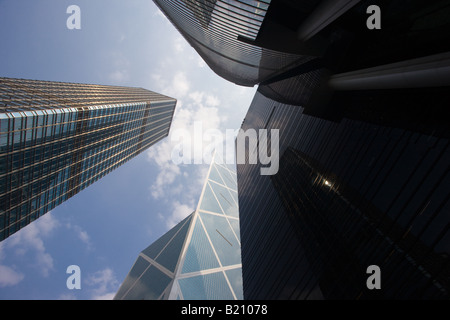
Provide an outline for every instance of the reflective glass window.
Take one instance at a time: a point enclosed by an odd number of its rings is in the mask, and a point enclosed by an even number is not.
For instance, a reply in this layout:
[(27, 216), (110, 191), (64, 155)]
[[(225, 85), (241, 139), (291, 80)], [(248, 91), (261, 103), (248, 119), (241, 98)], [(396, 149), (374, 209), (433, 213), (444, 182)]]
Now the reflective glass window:
[(224, 187), (213, 182), (211, 182), (211, 187), (212, 187), (217, 198), (225, 214), (230, 216), (237, 217), (238, 215), (238, 211), (237, 206), (228, 189)]
[(130, 291), (126, 294), (124, 298), (134, 300), (134, 299), (145, 300), (154, 300), (159, 298), (169, 284), (172, 279), (168, 276), (153, 266), (150, 266), (142, 275), (140, 279), (133, 285)]
[(233, 299), (232, 293), (224, 276), (222, 272), (215, 273), (192, 277), (181, 279), (178, 280), (183, 296), (184, 300), (229, 300)]
[(227, 277), (235, 294), (237, 299), (239, 300), (243, 300), (244, 299), (243, 294), (243, 286), (242, 273), (242, 269), (240, 266), (239, 268), (228, 270), (225, 271)]
[(207, 231), (210, 239), (222, 265), (224, 266), (228, 265), (239, 264), (241, 263), (240, 256), (240, 246), (226, 218), (220, 216), (204, 213), (200, 213), (200, 216)]
[(200, 209), (203, 210), (214, 212), (222, 214), (222, 211), (212, 191), (209, 183), (207, 183), (203, 197), (201, 200)]
[(212, 268), (216, 268), (220, 266), (216, 258), (213, 250), (209, 242), (203, 227), (199, 219), (197, 219), (188, 248), (186, 254), (182, 269), (182, 273), (186, 273), (208, 269)]

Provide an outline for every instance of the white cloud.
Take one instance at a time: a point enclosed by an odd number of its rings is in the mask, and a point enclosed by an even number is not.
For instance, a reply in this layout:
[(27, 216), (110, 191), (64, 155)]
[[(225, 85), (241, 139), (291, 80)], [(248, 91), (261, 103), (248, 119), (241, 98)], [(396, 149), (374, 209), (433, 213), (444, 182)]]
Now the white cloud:
[(205, 182), (206, 177), (209, 167), (207, 166), (195, 166), (195, 171), (191, 176), (185, 172), (187, 176), (191, 177), (191, 179), (186, 179), (189, 183), (185, 185), (181, 184), (175, 187), (171, 186), (171, 194), (172, 196), (175, 189), (180, 189), (185, 197), (184, 197), (183, 201), (177, 200), (172, 201), (171, 206), (171, 211), (169, 215), (160, 213), (158, 214), (159, 218), (165, 221), (166, 225), (169, 229), (173, 227), (190, 214), (196, 210), (200, 194), (200, 193)]
[(203, 92), (198, 91), (194, 91), (189, 94), (189, 98), (191, 99), (193, 103), (198, 104), (202, 103), (203, 98), (205, 93)]
[(161, 18), (165, 20), (168, 25), (172, 24), (170, 22), (164, 14), (158, 7), (157, 9), (153, 14), (153, 16), (156, 16)]
[[(166, 73), (164, 73), (164, 77), (161, 73), (153, 73), (150, 77), (154, 85), (152, 85), (152, 90), (157, 91), (157, 92), (177, 99), (178, 100), (177, 107), (179, 107), (179, 102), (184, 98), (191, 88), (191, 84), (184, 72), (178, 71), (173, 74), (169, 79), (165, 77)], [(163, 66), (164, 62), (161, 63)]]
[(190, 88), (190, 84), (184, 72), (179, 72), (174, 75), (174, 76), (171, 83), (171, 87), (169, 87), (172, 92), (171, 96), (173, 97), (177, 97), (181, 98), (185, 96), (188, 92)]
[(86, 231), (80, 230), (78, 231), (78, 235), (80, 239), (80, 240), (87, 244), (89, 244), (90, 240), (90, 238)]
[(220, 105), (220, 101), (219, 99), (216, 95), (203, 91), (193, 91), (188, 95), (195, 107), (196, 106), (219, 107), (218, 106)]
[(96, 298), (93, 300), (113, 300), (114, 296), (115, 296), (115, 292), (110, 292), (102, 295), (98, 295), (94, 297)]
[(119, 283), (114, 274), (113, 270), (110, 268), (105, 268), (105, 269), (98, 271), (93, 274), (89, 275), (85, 283), (90, 287), (91, 287), (90, 291), (92, 292), (92, 300), (112, 300), (118, 288)]
[(183, 53), (186, 47), (186, 40), (180, 36), (179, 36), (174, 39), (174, 48), (177, 53)]
[(176, 200), (173, 204), (173, 208), (172, 212), (168, 218), (166, 218), (166, 224), (168, 228), (172, 228), (173, 227), (182, 220), (195, 210), (190, 204), (183, 204), (177, 201)]
[(197, 66), (201, 68), (203, 68), (207, 66), (207, 65), (204, 61), (199, 55), (197, 58)]
[[(159, 172), (156, 178), (153, 182), (150, 188), (152, 197), (158, 200), (169, 192), (173, 195), (179, 193), (180, 189), (179, 185), (184, 183), (183, 194), (197, 194), (200, 192), (198, 184), (188, 180), (186, 170), (200, 170), (200, 167), (192, 168), (187, 168), (186, 165), (179, 165), (174, 162), (172, 158), (172, 154), (177, 146), (185, 150), (189, 149), (191, 153), (190, 163), (204, 163), (203, 154), (211, 143), (204, 134), (207, 130), (214, 129), (219, 129), (221, 122), (218, 108), (215, 106), (219, 103), (219, 99), (215, 96), (205, 92), (195, 91), (188, 94), (184, 104), (177, 107), (171, 126), (169, 137), (147, 150), (147, 159), (157, 165)], [(180, 138), (179, 133), (183, 133)]]
[(164, 195), (164, 186), (168, 184), (172, 184), (179, 173), (180, 175), (180, 168), (172, 163), (166, 163), (160, 167), (160, 171), (155, 181), (151, 187), (151, 193), (154, 199), (158, 199)]
[[(149, 183), (149, 196), (164, 202), (166, 209), (163, 213), (161, 210), (158, 216), (163, 218), (167, 226), (172, 226), (195, 209), (204, 181), (209, 164), (205, 161), (203, 154), (216, 138), (204, 134), (216, 131), (222, 134), (221, 139), (225, 138), (226, 130), (222, 128), (233, 120), (240, 125), (248, 107), (249, 103), (242, 101), (245, 92), (249, 92), (247, 87), (241, 92), (240, 87), (221, 79), (207, 67), (203, 60), (175, 30), (176, 34), (168, 44), (174, 54), (165, 56), (159, 60), (158, 65), (152, 70), (147, 87), (151, 90), (164, 94), (177, 99), (177, 104), (168, 137), (148, 149), (146, 155), (148, 161), (156, 166), (157, 173)], [(181, 154), (185, 154), (190, 149), (190, 164), (173, 161), (172, 156), (180, 158)], [(159, 10), (156, 14), (167, 20)], [(236, 129), (234, 125), (229, 129)], [(193, 163), (204, 163), (199, 165)]]
[(207, 95), (206, 98), (205, 104), (208, 106), (214, 107), (218, 107), (220, 105), (220, 101), (217, 96), (211, 95)]
[[(194, 74), (186, 71), (196, 67), (193, 59), (191, 67), (178, 69), (175, 73), (170, 73), (174, 65), (173, 61), (166, 60), (159, 64), (168, 72), (155, 72), (151, 77), (153, 84), (152, 89), (177, 99), (177, 104), (170, 130), (169, 137), (148, 149), (146, 158), (157, 166), (158, 174), (151, 183), (150, 194), (154, 199), (166, 199), (167, 205), (167, 211), (162, 214), (168, 227), (172, 227), (183, 218), (195, 210), (198, 199), (204, 180), (205, 169), (208, 165), (197, 165), (193, 163), (204, 163), (203, 154), (211, 143), (205, 135), (208, 130), (218, 130), (226, 118), (224, 115), (219, 115), (221, 100), (215, 93), (207, 90), (200, 90), (193, 86), (193, 79), (188, 78), (187, 74)], [(186, 150), (190, 150), (191, 158), (190, 164), (173, 162), (172, 155), (176, 155), (177, 147)], [(178, 44), (185, 43), (184, 39), (178, 38)], [(192, 178), (202, 176), (202, 179)]]
[(195, 183), (198, 187), (198, 193), (200, 196), (200, 191), (202, 190), (204, 183), (205, 185), (205, 180), (207, 176), (207, 174), (209, 170), (209, 166), (200, 166), (202, 167), (198, 167), (198, 169), (196, 172), (196, 177), (194, 180)]
[(92, 244), (91, 239), (88, 233), (84, 230), (80, 226), (71, 224), (72, 223), (67, 223), (66, 226), (69, 230), (73, 230), (77, 236), (79, 240), (85, 244), (88, 250), (92, 250), (93, 248)]
[(76, 294), (70, 293), (65, 293), (61, 294), (58, 298), (58, 300), (77, 300), (76, 296), (74, 295)]
[(53, 257), (47, 252), (44, 242), (44, 238), (49, 236), (52, 230), (53, 230), (60, 224), (52, 215), (50, 211), (44, 215), (11, 236), (8, 240), (7, 246), (13, 248), (15, 253), (18, 255), (30, 255), (34, 253), (36, 269), (43, 277), (48, 277), (50, 272), (54, 269)]
[(0, 287), (14, 286), (24, 279), (24, 275), (23, 274), (19, 272), (14, 270), (14, 269), (4, 265), (0, 265)]
[(122, 83), (126, 82), (129, 78), (128, 72), (125, 70), (115, 70), (109, 74), (109, 79), (116, 83)]
[[(108, 76), (108, 79), (113, 82), (119, 84), (123, 84), (130, 79), (130, 61), (126, 58), (124, 54), (120, 52), (111, 52), (108, 57), (111, 71)], [(126, 37), (120, 37), (122, 42)]]

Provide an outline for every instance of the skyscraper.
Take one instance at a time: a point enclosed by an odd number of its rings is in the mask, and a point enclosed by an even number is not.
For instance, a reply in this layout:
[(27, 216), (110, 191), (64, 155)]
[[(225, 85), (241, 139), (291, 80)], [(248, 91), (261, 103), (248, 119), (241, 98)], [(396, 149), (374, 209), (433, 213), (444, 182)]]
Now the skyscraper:
[[(232, 0), (202, 1), (155, 1), (161, 10), (217, 75), (237, 84), (251, 86), (258, 84), (258, 90), (242, 125), (243, 130), (279, 130), (280, 172), (272, 177), (260, 175), (259, 166), (249, 164), (249, 149), (244, 163), (237, 166), (242, 244), (244, 297), (250, 299), (273, 298), (448, 298), (449, 290), (448, 173), (450, 128), (447, 112), (450, 81), (450, 22), (445, 17), (450, 7), (448, 0), (434, 2), (389, 0), (362, 1), (332, 0), (266, 0), (246, 2)], [(377, 264), (389, 280), (380, 291), (371, 291), (363, 281), (367, 278), (366, 267)]]
[[(197, 0), (193, 1), (177, 0), (162, 1), (154, 0), (155, 3), (214, 72), (225, 79), (237, 84), (247, 86), (252, 86), (310, 60), (322, 51), (311, 45), (306, 46), (299, 43), (293, 31), (283, 27), (277, 28), (275, 36), (271, 27), (266, 25), (268, 11), (272, 5), (270, 0), (247, 1), (247, 2), (231, 0)], [(268, 27), (271, 33), (269, 38), (264, 35)], [(300, 5), (310, 7), (310, 3)]]
[[(395, 88), (409, 88), (449, 85), (450, 22), (446, 17), (450, 4), (450, 0), (440, 0), (435, 2), (391, 0), (261, 0), (249, 1), (227, 0), (153, 0), (186, 40), (198, 53), (213, 71), (225, 79), (237, 84), (247, 86), (259, 85), (258, 91), (275, 101), (287, 104), (302, 106), (307, 114), (329, 118), (336, 116), (333, 107), (329, 105), (329, 98), (336, 92), (345, 91), (349, 92)], [(377, 26), (373, 28), (373, 20)]]
[(116, 294), (115, 299), (153, 299), (218, 300), (243, 299), (242, 286), (239, 221), (238, 212), (236, 182), (236, 174), (233, 167), (222, 163), (216, 157), (210, 167), (196, 210), (148, 247), (141, 252)]
[[(448, 214), (450, 191), (450, 154), (448, 117), (443, 113), (449, 93), (439, 89), (415, 103), (402, 95), (404, 91), (390, 91), (391, 100), (384, 98), (381, 110), (389, 109), (396, 110), (396, 104), (402, 97), (417, 116), (370, 118), (371, 112), (360, 119), (353, 112), (336, 122), (304, 114), (303, 108), (274, 101), (257, 92), (242, 125), (243, 133), (249, 129), (279, 129), (280, 160), (279, 171), (272, 176), (260, 175), (260, 164), (249, 164), (247, 147), (247, 162), (237, 165), (244, 294), (244, 299), (448, 299), (450, 295), (450, 218)], [(370, 107), (371, 96), (366, 97), (347, 95), (339, 97), (331, 103), (351, 103), (364, 109)], [(381, 289), (372, 289), (367, 286), (367, 267), (377, 265), (381, 271)], [(422, 104), (422, 108), (416, 110), (416, 104)], [(411, 121), (418, 117), (422, 121)]]
[(175, 99), (140, 88), (56, 82), (6, 78), (0, 78), (0, 240), (4, 239), (71, 197), (147, 148), (168, 135), (176, 103)]

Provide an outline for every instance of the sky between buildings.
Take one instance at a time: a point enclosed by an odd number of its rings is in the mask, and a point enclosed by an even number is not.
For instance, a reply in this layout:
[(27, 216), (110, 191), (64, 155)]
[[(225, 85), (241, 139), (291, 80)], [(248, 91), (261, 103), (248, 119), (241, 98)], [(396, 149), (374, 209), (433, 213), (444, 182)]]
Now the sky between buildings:
[[(150, 0), (0, 0), (0, 76), (42, 80), (140, 87), (170, 96), (178, 100), (171, 131), (183, 129), (196, 139), (194, 125), (204, 130), (217, 129), (225, 135), (226, 130), (239, 129), (256, 89), (236, 86), (214, 74)], [(0, 299), (112, 299), (140, 251), (146, 247), (195, 209), (209, 164), (175, 164), (171, 158), (172, 151), (179, 142), (169, 136), (29, 225), (0, 243)], [(81, 289), (68, 290), (66, 268), (71, 265), (79, 265), (81, 272)], [(66, 22), (70, 15), (66, 11), (70, 5), (80, 6), (81, 29), (67, 29)], [(193, 146), (202, 149), (209, 143), (196, 141)]]

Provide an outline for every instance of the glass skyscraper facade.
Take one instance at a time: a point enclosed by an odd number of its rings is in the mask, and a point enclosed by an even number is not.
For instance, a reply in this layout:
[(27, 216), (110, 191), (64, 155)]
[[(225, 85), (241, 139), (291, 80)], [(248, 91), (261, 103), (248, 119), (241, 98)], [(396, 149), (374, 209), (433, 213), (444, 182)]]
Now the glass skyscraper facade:
[[(450, 192), (450, 162), (449, 127), (439, 127), (433, 120), (445, 122), (436, 110), (445, 105), (443, 91), (436, 90), (436, 96), (427, 96), (427, 108), (421, 108), (422, 121), (413, 122), (409, 117), (396, 119), (392, 117), (369, 119), (367, 114), (362, 119), (351, 113), (337, 122), (304, 114), (301, 107), (283, 104), (270, 99), (257, 92), (242, 125), (243, 133), (249, 129), (279, 129), (279, 171), (271, 176), (260, 175), (260, 164), (249, 164), (247, 151), (245, 163), (237, 165), (241, 235), (244, 299), (448, 299), (450, 295)], [(366, 272), (369, 265), (378, 265), (381, 271), (381, 290), (370, 290), (365, 283), (369, 276)], [(385, 108), (395, 108), (404, 91), (390, 92), (391, 101), (385, 100)], [(340, 96), (334, 102), (354, 104), (355, 96)], [(363, 109), (373, 97), (369, 95), (364, 99), (360, 96), (356, 99)]]
[(238, 203), (235, 168), (220, 161), (216, 156), (210, 167), (196, 210), (148, 247), (141, 252), (116, 294), (115, 299), (135, 300), (148, 299), (176, 300), (180, 299), (189, 300), (230, 300), (243, 299)]
[[(281, 50), (278, 46), (268, 47), (257, 42), (258, 35), (262, 29), (263, 23), (272, 1), (268, 0), (243, 1), (229, 0), (198, 0), (194, 1), (174, 0), (154, 0), (155, 3), (173, 24), (188, 42), (199, 54), (214, 72), (233, 83), (246, 86), (252, 86), (313, 58), (309, 50), (302, 48), (305, 54)], [(287, 34), (288, 30), (282, 30), (281, 35)], [(309, 2), (307, 7), (312, 6)], [(288, 43), (293, 41), (282, 41)]]
[[(258, 91), (270, 98), (281, 103), (304, 107), (304, 112), (311, 115), (333, 117), (336, 106), (332, 105), (327, 109), (329, 96), (341, 90), (350, 91), (355, 95), (368, 93), (361, 91), (366, 89), (423, 87), (440, 86), (448, 86), (450, 82), (449, 77), (436, 75), (449, 73), (443, 69), (449, 65), (448, 53), (450, 49), (449, 19), (444, 18), (449, 9), (450, 1), (440, 0), (435, 2), (391, 0), (357, 0), (351, 1), (339, 0), (306, 1), (284, 0), (272, 0), (266, 18), (276, 11), (280, 13), (271, 20), (289, 25), (298, 22), (297, 36), (306, 43), (316, 40), (323, 44), (324, 49), (305, 63), (291, 68), (287, 71), (259, 83)], [(380, 29), (371, 29), (366, 25), (373, 15), (366, 12), (373, 4), (380, 9)], [(347, 82), (351, 77), (353, 86), (342, 86), (343, 82)], [(373, 92), (368, 94), (385, 96), (379, 92)], [(421, 63), (414, 59), (424, 59)], [(406, 98), (411, 94), (405, 92)], [(283, 6), (289, 9), (282, 10)], [(272, 33), (277, 32), (271, 28)]]
[[(254, 39), (238, 35), (232, 38), (238, 43), (251, 45), (260, 55), (260, 71), (269, 66), (274, 69), (251, 79), (258, 89), (242, 125), (242, 136), (248, 130), (279, 130), (279, 172), (271, 176), (260, 175), (261, 166), (248, 161), (257, 153), (257, 148), (247, 146), (245, 152), (245, 162), (237, 165), (241, 233), (244, 299), (324, 299), (407, 298), (446, 299), (450, 296), (449, 167), (450, 122), (447, 114), (450, 82), (450, 20), (445, 18), (450, 9), (450, 0), (433, 2), (389, 0), (362, 1), (330, 0), (315, 1), (271, 0)], [(371, 265), (379, 265), (382, 275), (382, 290), (370, 290), (366, 285), (366, 268)], [(266, 50), (297, 55), (298, 59), (284, 66), (265, 59)], [(367, 24), (373, 16), (367, 10), (373, 5), (381, 10), (381, 28), (374, 30)], [(295, 31), (297, 41), (281, 34), (288, 29)], [(257, 142), (271, 145), (273, 140), (270, 134), (266, 140)], [(226, 53), (220, 46), (213, 46), (213, 50)], [(179, 22), (165, 12), (176, 26)], [(283, 46), (281, 42), (293, 43), (293, 47)], [(234, 69), (228, 68), (228, 72), (240, 75)], [(235, 1), (234, 6), (240, 6), (244, 1)], [(183, 27), (182, 34), (191, 32)]]
[(150, 146), (168, 135), (176, 103), (175, 99), (140, 88), (70, 83), (4, 78), (0, 79), (0, 240), (4, 239), (71, 197)]
[[(446, 16), (450, 4), (449, 0), (440, 0), (436, 2), (389, 0), (256, 0), (252, 1), (230, 0), (153, 0), (156, 4), (187, 41), (198, 53), (214, 72), (225, 79), (237, 84), (247, 86), (259, 85), (258, 90), (266, 96), (281, 103), (302, 106), (307, 114), (331, 118), (336, 114), (328, 107), (329, 97), (337, 91), (376, 89), (382, 87), (409, 88), (413, 86), (449, 86), (448, 72), (438, 72), (438, 68), (448, 67), (450, 58), (444, 53), (450, 50), (449, 20)], [(374, 18), (367, 11), (372, 5), (383, 11), (381, 28), (374, 30), (367, 25)], [(423, 59), (420, 63), (413, 59)]]

